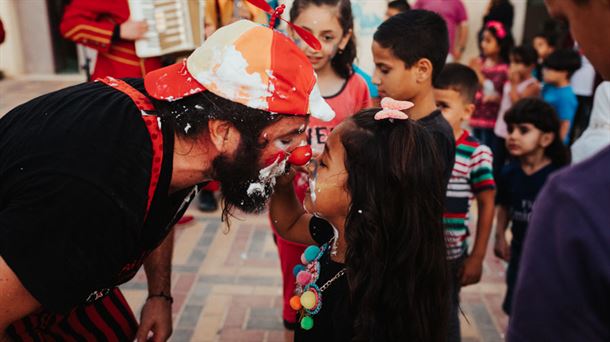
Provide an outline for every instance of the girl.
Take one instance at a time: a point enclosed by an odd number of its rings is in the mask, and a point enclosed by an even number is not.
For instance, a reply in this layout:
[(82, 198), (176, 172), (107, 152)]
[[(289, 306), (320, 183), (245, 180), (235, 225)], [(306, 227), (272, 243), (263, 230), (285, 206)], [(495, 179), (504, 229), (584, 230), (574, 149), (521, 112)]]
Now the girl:
[(537, 55), (535, 49), (529, 46), (524, 45), (513, 48), (510, 53), (510, 63), (508, 73), (508, 81), (504, 85), (498, 116), (494, 129), (495, 137), (494, 171), (496, 178), (504, 165), (506, 160), (507, 154), (505, 144), (505, 140), (508, 135), (507, 128), (504, 118), (505, 113), (509, 109), (519, 100), (528, 97), (536, 97), (540, 96), (541, 86), (537, 79), (532, 75), (533, 71), (536, 66)]
[(412, 120), (380, 119), (377, 108), (363, 111), (348, 119), (331, 133), (322, 155), (310, 165), (310, 187), (303, 207), (296, 197), (288, 176), (279, 181), (270, 203), (270, 212), (279, 232), (285, 239), (312, 245), (305, 252), (303, 258), (308, 265), (297, 266), (298, 290), (303, 295), (291, 298), (291, 306), (299, 311), (300, 327), (296, 330), (295, 341), (445, 341), (447, 336), (449, 282), (441, 218), (443, 209), (442, 166), (430, 134)]
[(509, 52), (512, 45), (512, 39), (510, 33), (505, 29), (503, 24), (497, 21), (490, 21), (485, 26), (480, 44), (480, 48), (482, 52), (482, 57), (473, 59), (470, 64), (477, 74), (483, 90), (477, 96), (476, 109), (470, 120), (470, 124), (473, 128), (473, 134), (480, 142), (492, 148), (494, 155), (496, 151), (493, 149), (494, 136), (493, 128), (496, 122), (501, 99), (502, 88), (507, 79)]
[[(356, 56), (356, 46), (353, 34), (353, 18), (350, 0), (295, 0), (290, 11), (290, 21), (310, 31), (322, 44), (322, 50), (316, 51), (300, 40), (298, 35), (291, 31), (291, 35), (309, 59), (317, 74), (321, 93), (336, 114), (335, 118), (330, 123), (311, 118), (307, 130), (309, 143), (312, 147), (315, 156), (321, 153), (327, 138), (333, 128), (348, 117), (359, 111), (372, 105), (368, 88), (364, 79), (351, 68)], [(284, 303), (283, 316), (284, 324), (289, 330), (293, 330), (296, 319), (294, 311), (290, 309), (288, 302), (294, 291), (295, 279), (291, 269), (297, 264), (306, 246), (288, 242), (276, 236), (284, 284)], [(307, 187), (306, 175), (298, 174), (294, 182), (298, 196), (302, 201)]]
[(353, 34), (353, 18), (350, 0), (295, 0), (290, 11), (290, 19), (294, 24), (298, 25), (311, 32), (322, 44), (321, 50), (316, 51), (301, 41), (296, 34), (292, 33), (292, 36), (311, 62), (317, 75), (321, 93), (335, 112), (337, 116), (330, 122), (324, 122), (317, 120), (310, 120), (308, 133), (314, 153), (320, 154), (330, 130), (346, 118), (362, 109), (370, 107), (371, 103), (370, 95), (365, 80), (353, 71), (352, 66), (356, 56), (356, 46)]
[[(560, 122), (553, 108), (542, 100), (535, 98), (529, 98), (518, 101), (507, 113), (505, 118), (508, 128), (508, 134), (506, 146), (511, 156), (515, 158), (514, 162), (504, 167), (497, 183), (497, 224), (495, 250), (497, 256), (509, 262), (506, 275), (507, 291), (502, 308), (506, 313), (510, 314), (513, 291), (518, 271), (521, 253), (533, 204), (538, 193), (551, 173), (569, 163), (569, 154), (567, 149), (563, 144), (559, 135)], [(512, 239), (509, 248), (505, 238), (505, 230), (511, 222)]]

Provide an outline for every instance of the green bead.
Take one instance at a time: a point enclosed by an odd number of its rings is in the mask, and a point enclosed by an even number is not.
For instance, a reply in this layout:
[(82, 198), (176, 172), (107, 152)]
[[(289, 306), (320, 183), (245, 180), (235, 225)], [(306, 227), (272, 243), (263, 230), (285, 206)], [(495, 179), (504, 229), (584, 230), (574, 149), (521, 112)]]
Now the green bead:
[(300, 323), (302, 329), (306, 330), (310, 330), (313, 327), (314, 323), (312, 318), (308, 316), (307, 316), (303, 318)]

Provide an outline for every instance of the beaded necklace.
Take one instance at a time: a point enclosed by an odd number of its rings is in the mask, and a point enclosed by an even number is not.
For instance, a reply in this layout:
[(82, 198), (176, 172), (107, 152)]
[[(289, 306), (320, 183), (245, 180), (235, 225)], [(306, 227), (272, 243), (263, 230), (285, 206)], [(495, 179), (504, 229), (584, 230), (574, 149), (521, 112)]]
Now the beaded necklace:
[(321, 310), (322, 304), (322, 294), (333, 282), (342, 277), (347, 269), (343, 268), (324, 284), (320, 288), (316, 284), (320, 274), (320, 259), (329, 248), (328, 242), (320, 247), (313, 245), (309, 246), (304, 252), (301, 257), (302, 264), (296, 265), (293, 272), (297, 280), (295, 291), (295, 295), (290, 299), (290, 304), (291, 308), (299, 313), (301, 329), (310, 330), (314, 324), (312, 316), (316, 315)]

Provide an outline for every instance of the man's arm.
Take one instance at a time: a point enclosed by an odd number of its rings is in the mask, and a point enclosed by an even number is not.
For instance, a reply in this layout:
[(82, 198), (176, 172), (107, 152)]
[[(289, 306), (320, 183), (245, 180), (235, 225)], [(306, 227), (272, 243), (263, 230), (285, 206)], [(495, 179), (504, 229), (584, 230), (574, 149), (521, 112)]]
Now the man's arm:
[(33, 312), (40, 307), (39, 303), (25, 288), (15, 274), (6, 263), (4, 259), (0, 256), (0, 342), (4, 342), (7, 338), (4, 333), (6, 329), (9, 325)]
[(478, 211), (477, 228), (475, 240), (472, 252), (465, 261), (461, 276), (461, 282), (462, 286), (478, 283), (481, 278), (483, 261), (485, 256), (493, 222), (495, 197), (495, 190), (487, 190), (479, 193), (476, 196)]
[(468, 25), (466, 21), (461, 22), (457, 29), (457, 35), (452, 54), (456, 62), (460, 60), (465, 49), (467, 41), (468, 33)]
[(150, 331), (153, 333), (153, 341), (157, 342), (162, 341), (166, 341), (170, 336), (172, 332), (172, 312), (171, 308), (172, 304), (171, 295), (171, 265), (173, 252), (174, 238), (174, 230), (172, 230), (165, 239), (147, 258), (144, 263), (144, 268), (147, 276), (149, 296), (142, 309), (140, 325), (137, 334), (137, 341), (140, 342), (146, 341)]

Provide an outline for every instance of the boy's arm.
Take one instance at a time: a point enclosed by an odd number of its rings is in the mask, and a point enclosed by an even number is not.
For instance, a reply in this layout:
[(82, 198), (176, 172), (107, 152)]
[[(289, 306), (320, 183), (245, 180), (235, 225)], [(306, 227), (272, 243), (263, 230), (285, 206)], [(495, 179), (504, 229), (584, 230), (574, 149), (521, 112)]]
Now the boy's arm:
[(496, 208), (496, 224), (495, 243), (494, 252), (497, 257), (502, 259), (509, 262), (510, 256), (510, 251), (507, 244), (505, 235), (505, 231), (509, 223), (508, 208), (503, 205), (498, 205)]
[(462, 286), (478, 283), (480, 281), (482, 273), (482, 264), (485, 256), (493, 222), (495, 197), (495, 189), (489, 189), (476, 194), (478, 214), (476, 235), (473, 248), (471, 253), (465, 261), (461, 276), (461, 282)]
[(292, 182), (295, 175), (295, 171), (291, 170), (288, 175), (277, 178), (277, 182), (274, 193), (271, 197), (269, 208), (272, 225), (277, 233), (284, 239), (303, 244), (316, 244), (316, 242), (312, 237), (309, 230), (309, 225), (312, 215), (306, 213), (302, 205), (297, 199)]
[(568, 120), (561, 120), (560, 125), (560, 137), (561, 141), (565, 141), (566, 138), (569, 132), (570, 126), (570, 121)]

